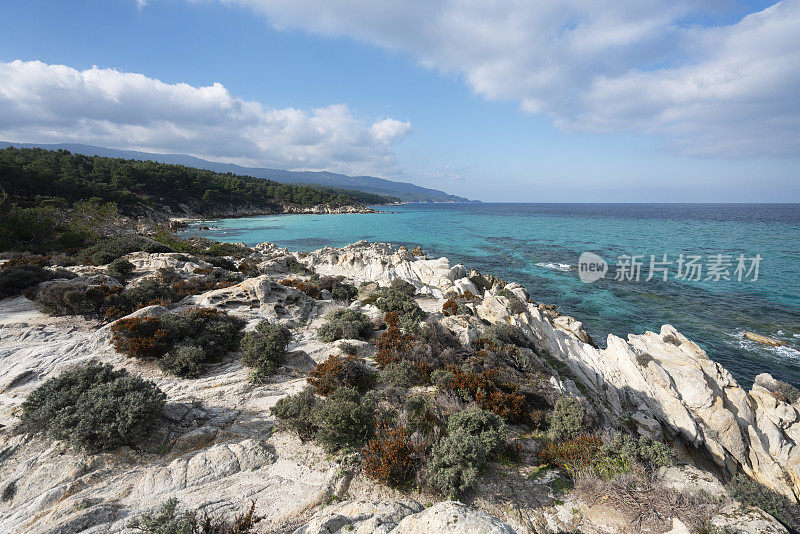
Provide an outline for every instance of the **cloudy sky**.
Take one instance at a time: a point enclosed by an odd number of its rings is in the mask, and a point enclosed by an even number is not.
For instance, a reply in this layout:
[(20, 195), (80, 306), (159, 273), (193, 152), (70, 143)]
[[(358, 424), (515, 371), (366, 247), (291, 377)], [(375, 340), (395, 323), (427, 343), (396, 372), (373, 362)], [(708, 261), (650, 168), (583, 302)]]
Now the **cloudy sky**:
[(0, 140), (26, 142), (77, 142), (117, 148), (189, 154), (214, 160), (277, 168), (326, 170), (399, 179), (486, 201), (800, 201), (800, 0), (745, 2), (730, 0), (505, 1), (501, 0), (219, 0), (4, 0), (0, 25)]

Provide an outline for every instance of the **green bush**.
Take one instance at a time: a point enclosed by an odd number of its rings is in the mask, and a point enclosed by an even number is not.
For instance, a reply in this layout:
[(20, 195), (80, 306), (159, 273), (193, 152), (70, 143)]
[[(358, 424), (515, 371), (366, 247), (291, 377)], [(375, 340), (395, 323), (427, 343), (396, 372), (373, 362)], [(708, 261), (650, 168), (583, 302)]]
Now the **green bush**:
[(53, 271), (37, 265), (20, 264), (0, 269), (0, 299), (24, 293), (27, 289), (40, 283), (58, 277), (71, 278), (76, 275), (64, 270)]
[(169, 303), (177, 300), (177, 296), (170, 286), (153, 279), (147, 279), (139, 282), (135, 285), (124, 290), (120, 297), (120, 306), (126, 310), (132, 311), (145, 306), (155, 303)]
[(416, 289), (414, 285), (400, 278), (395, 278), (397, 279), (392, 280), (389, 286), (391, 290), (401, 293), (410, 297), (415, 295)]
[(287, 256), (285, 260), (288, 272), (299, 275), (305, 275), (312, 274), (313, 271), (306, 266), (302, 263), (298, 261), (295, 257), (291, 256)]
[(21, 417), (23, 425), (32, 432), (44, 432), (53, 439), (65, 440), (77, 448), (83, 447), (93, 450), (108, 450), (124, 445), (135, 445), (143, 440), (161, 414), (166, 400), (166, 395), (151, 382), (131, 375), (125, 369), (115, 370), (110, 364), (92, 364), (65, 372), (57, 377), (50, 379), (33, 391), (23, 403)]
[(315, 280), (312, 278), (319, 290), (327, 290), (331, 292), (332, 297), (336, 300), (351, 301), (358, 293), (358, 289), (354, 286), (343, 281), (344, 277), (340, 276), (326, 276)]
[(551, 439), (556, 440), (564, 440), (585, 433), (586, 429), (586, 415), (584, 407), (579, 400), (569, 397), (561, 397), (556, 402), (553, 410), (549, 415), (549, 434)]
[(454, 378), (453, 373), (447, 370), (443, 369), (436, 369), (431, 373), (430, 378), (430, 382), (440, 388), (445, 389), (451, 389)]
[(786, 497), (771, 490), (755, 481), (743, 473), (739, 473), (728, 485), (728, 492), (731, 497), (746, 505), (753, 506), (760, 508), (777, 519), (793, 532), (800, 532), (800, 506), (792, 502)]
[(205, 351), (200, 346), (183, 343), (172, 348), (163, 356), (159, 360), (159, 366), (165, 373), (188, 378), (195, 378), (201, 375), (207, 358)]
[(33, 292), (28, 294), (40, 311), (49, 315), (58, 316), (69, 315), (102, 316), (105, 309), (115, 303), (118, 296), (122, 291), (122, 287), (115, 287), (104, 285), (92, 285), (80, 280), (67, 280), (63, 281), (55, 281)]
[(208, 263), (215, 267), (233, 272), (240, 271), (248, 276), (256, 276), (260, 273), (254, 264), (244, 261), (240, 264), (242, 268), (237, 268), (236, 264), (227, 258), (207, 255), (202, 255), (197, 258)]
[(193, 534), (190, 519), (186, 514), (177, 514), (177, 507), (179, 503), (176, 498), (171, 498), (156, 509), (144, 513), (140, 516), (128, 522), (127, 527), (134, 529), (150, 534)]
[(373, 304), (381, 310), (387, 313), (398, 312), (398, 325), (407, 330), (414, 329), (418, 323), (424, 319), (426, 315), (413, 298), (405, 293), (389, 288), (380, 288), (368, 297), (364, 299), (364, 304)]
[(448, 435), (434, 446), (429, 467), (428, 482), (449, 498), (456, 499), (459, 495), (473, 486), (481, 469), (489, 457), (499, 451), (505, 442), (505, 429), (501, 418), (493, 413), (474, 408), (452, 414), (448, 419)]
[(334, 451), (347, 447), (360, 447), (373, 435), (375, 426), (374, 411), (376, 406), (370, 395), (361, 395), (355, 388), (343, 387), (334, 391), (317, 409), (316, 423), (318, 427), (317, 439), (327, 451)]
[(238, 333), (245, 321), (218, 310), (207, 308), (192, 308), (182, 312), (166, 314), (160, 317), (133, 317), (121, 319), (111, 326), (112, 338), (116, 349), (130, 357), (149, 359), (157, 359), (162, 371), (184, 377), (195, 377), (200, 374), (205, 364), (219, 360), (238, 345)]
[(517, 327), (511, 324), (498, 322), (491, 325), (484, 331), (483, 336), (505, 345), (513, 345), (519, 347), (526, 347), (529, 345), (527, 340), (521, 330)]
[(170, 247), (148, 238), (138, 235), (131, 234), (127, 235), (121, 235), (101, 240), (96, 244), (86, 248), (79, 254), (78, 258), (81, 263), (88, 263), (96, 265), (102, 265), (109, 264), (116, 259), (133, 252), (141, 251), (150, 253), (173, 252)]
[(185, 511), (179, 514), (177, 508), (179, 503), (177, 499), (171, 498), (158, 507), (135, 518), (128, 523), (126, 527), (135, 529), (148, 534), (246, 534), (253, 531), (254, 526), (264, 518), (254, 515), (255, 501), (247, 512), (237, 514), (233, 520), (229, 521), (221, 517), (210, 517), (204, 511), (201, 515), (193, 511)]
[(341, 339), (362, 339), (368, 336), (372, 329), (371, 323), (366, 315), (361, 312), (354, 310), (343, 308), (330, 313), (325, 317), (326, 321), (318, 330), (318, 334), (321, 340), (325, 342), (331, 342)]
[(389, 386), (406, 389), (422, 383), (424, 378), (418, 370), (412, 363), (407, 360), (402, 360), (386, 365), (380, 372), (380, 381)]
[(313, 439), (317, 432), (316, 417), (317, 409), (321, 401), (316, 396), (312, 387), (308, 386), (297, 394), (281, 398), (271, 410), (272, 414), (281, 420), (283, 426), (289, 429), (297, 432), (301, 440), (306, 441)]
[(358, 355), (359, 347), (352, 343), (344, 342), (340, 343), (338, 347), (341, 352), (346, 355), (354, 356)]
[(287, 327), (276, 324), (271, 324), (266, 321), (261, 321), (254, 330), (245, 334), (240, 343), (240, 349), (242, 353), (241, 361), (243, 365), (254, 368), (260, 376), (271, 376), (284, 361), (286, 350), (291, 334)]
[(604, 447), (608, 452), (607, 454), (617, 453), (622, 456), (630, 457), (648, 470), (652, 471), (662, 467), (666, 467), (674, 465), (675, 461), (675, 453), (673, 449), (664, 443), (652, 440), (643, 436), (635, 437), (624, 434), (617, 434), (614, 438), (608, 441)]
[(514, 294), (511, 290), (504, 288), (497, 292), (497, 295), (507, 298), (509, 301), (508, 308), (509, 312), (513, 314), (517, 314), (524, 313), (527, 309), (526, 303)]
[(178, 313), (172, 313), (162, 316), (162, 324), (169, 331), (176, 344), (183, 342), (198, 346), (206, 353), (206, 361), (218, 361), (238, 346), (238, 333), (244, 325), (245, 321), (222, 311), (211, 308), (192, 308)]
[(603, 439), (595, 435), (577, 435), (561, 441), (546, 442), (539, 453), (542, 460), (565, 470), (574, 478), (591, 477), (607, 481), (616, 479), (624, 474), (632, 472), (638, 475), (651, 473), (661, 467), (674, 465), (674, 453), (668, 445), (642, 437), (636, 437), (619, 433)]
[(117, 258), (110, 263), (106, 269), (106, 273), (116, 279), (124, 282), (130, 274), (135, 268), (134, 264), (123, 258)]

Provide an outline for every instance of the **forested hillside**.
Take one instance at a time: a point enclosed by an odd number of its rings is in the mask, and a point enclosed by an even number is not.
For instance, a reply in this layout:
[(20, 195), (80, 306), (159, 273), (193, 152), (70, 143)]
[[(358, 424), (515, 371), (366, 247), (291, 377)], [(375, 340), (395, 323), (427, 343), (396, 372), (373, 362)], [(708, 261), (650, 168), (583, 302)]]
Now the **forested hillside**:
[(34, 148), (9, 148), (0, 150), (0, 186), (12, 201), (26, 207), (48, 204), (60, 207), (69, 207), (75, 202), (95, 198), (105, 202), (115, 202), (121, 213), (132, 216), (152, 212), (168, 211), (173, 213), (216, 214), (243, 206), (268, 211), (281, 212), (285, 206), (306, 207), (325, 205), (335, 207), (366, 203), (384, 203), (393, 199), (378, 195), (353, 191), (333, 191), (302, 185), (283, 184), (269, 180), (161, 163), (75, 154), (62, 150), (53, 151)]

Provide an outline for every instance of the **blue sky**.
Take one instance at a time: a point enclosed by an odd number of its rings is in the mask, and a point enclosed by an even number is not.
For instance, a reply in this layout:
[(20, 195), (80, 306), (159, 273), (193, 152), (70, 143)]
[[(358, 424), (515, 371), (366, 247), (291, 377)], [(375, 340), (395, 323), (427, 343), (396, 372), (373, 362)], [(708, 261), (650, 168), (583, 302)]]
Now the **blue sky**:
[(32, 142), (84, 142), (103, 146), (192, 154), (209, 159), (292, 169), (322, 169), (400, 179), (486, 201), (800, 201), (800, 64), (800, 7), (797, 2), (626, 2), (602, 12), (591, 2), (552, 3), (530, 8), (511, 2), (509, 6), (427, 2), (329, 2), (264, 0), (192, 1), (177, 0), (5, 1), (0, 22), (0, 140)]

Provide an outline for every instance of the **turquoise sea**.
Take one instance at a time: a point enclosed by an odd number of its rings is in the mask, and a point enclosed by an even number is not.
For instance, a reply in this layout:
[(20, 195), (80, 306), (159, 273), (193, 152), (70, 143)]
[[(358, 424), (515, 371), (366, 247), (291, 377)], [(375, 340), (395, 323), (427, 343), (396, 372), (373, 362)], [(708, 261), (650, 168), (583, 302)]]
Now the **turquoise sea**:
[[(420, 245), (430, 257), (445, 256), (468, 267), (525, 285), (535, 301), (549, 303), (582, 321), (590, 335), (603, 347), (608, 334), (624, 335), (659, 329), (662, 324), (671, 323), (732, 372), (739, 381), (749, 386), (756, 374), (764, 371), (800, 387), (800, 205), (796, 204), (475, 204), (410, 204), (378, 208), (388, 213), (335, 215), (284, 215), (197, 222), (188, 232), (223, 241), (253, 243), (270, 241), (293, 250), (310, 251), (326, 246), (341, 246), (363, 239), (415, 246)], [(579, 280), (577, 265), (581, 252), (594, 251), (611, 265), (606, 277), (590, 284)], [(678, 278), (678, 258), (684, 256), (682, 275), (691, 256), (700, 256), (693, 264), (703, 266), (698, 280)], [(789, 344), (785, 347), (772, 348), (744, 339), (744, 330), (777, 338)], [(624, 259), (623, 255), (643, 257), (639, 280), (619, 264), (634, 265), (637, 261)], [(655, 264), (660, 268), (648, 282), (651, 254), (660, 263), (666, 253), (669, 264)], [(752, 259), (761, 256), (756, 281)], [(736, 271), (741, 254), (745, 271)], [(626, 275), (622, 281), (614, 279), (620, 269)], [(692, 279), (699, 273), (689, 270)]]

